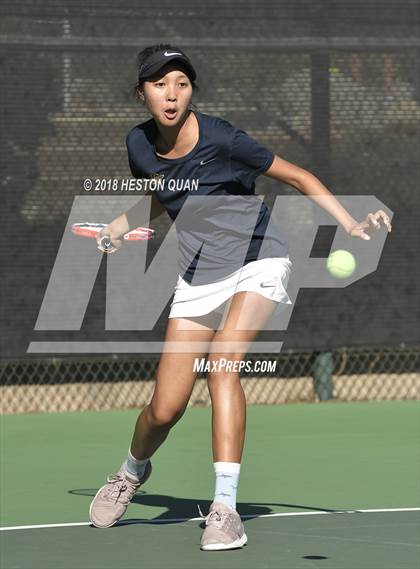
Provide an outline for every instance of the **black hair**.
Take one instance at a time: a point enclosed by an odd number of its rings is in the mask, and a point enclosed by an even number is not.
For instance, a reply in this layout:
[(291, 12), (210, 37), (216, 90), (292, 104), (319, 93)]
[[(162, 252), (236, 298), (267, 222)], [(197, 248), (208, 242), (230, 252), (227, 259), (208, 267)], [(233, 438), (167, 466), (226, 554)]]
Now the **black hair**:
[[(137, 56), (137, 63), (136, 68), (138, 72), (143, 63), (146, 61), (149, 56), (156, 52), (161, 50), (168, 49), (172, 51), (183, 51), (176, 46), (169, 44), (154, 44), (156, 45), (149, 46), (140, 51)], [(144, 101), (140, 98), (139, 93), (139, 89), (141, 89), (144, 82), (144, 80), (142, 81), (137, 80), (137, 82), (133, 88), (133, 93), (137, 100), (141, 101), (144, 105)], [(194, 93), (199, 91), (199, 86), (189, 77), (192, 87)], [(195, 106), (192, 102), (190, 106)], [(189, 75), (186, 69), (187, 77)]]

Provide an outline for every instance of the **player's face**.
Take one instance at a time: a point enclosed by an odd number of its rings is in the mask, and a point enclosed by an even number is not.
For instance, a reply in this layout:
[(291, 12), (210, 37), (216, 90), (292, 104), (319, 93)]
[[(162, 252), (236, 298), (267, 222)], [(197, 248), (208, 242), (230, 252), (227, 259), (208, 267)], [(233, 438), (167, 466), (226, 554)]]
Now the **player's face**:
[(187, 111), (192, 98), (192, 86), (190, 80), (180, 67), (173, 64), (168, 64), (160, 71), (159, 75), (144, 82), (143, 87), (143, 92), (145, 100), (145, 104), (155, 120), (165, 126), (172, 126), (178, 123), (183, 118)]

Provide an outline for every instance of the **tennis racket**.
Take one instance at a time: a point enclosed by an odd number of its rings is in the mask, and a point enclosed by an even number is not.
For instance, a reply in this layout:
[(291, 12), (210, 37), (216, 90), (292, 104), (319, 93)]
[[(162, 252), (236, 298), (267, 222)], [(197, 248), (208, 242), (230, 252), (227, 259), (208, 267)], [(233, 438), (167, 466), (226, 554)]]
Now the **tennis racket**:
[[(79, 236), (96, 239), (101, 230), (105, 228), (108, 224), (83, 222), (84, 223), (76, 223), (72, 224), (71, 229), (72, 233)], [(145, 227), (138, 227), (121, 236), (124, 240), (133, 241), (141, 241), (148, 240), (154, 237), (155, 233), (153, 229)], [(104, 235), (100, 241), (100, 246), (107, 250), (112, 247), (111, 239), (109, 235)]]

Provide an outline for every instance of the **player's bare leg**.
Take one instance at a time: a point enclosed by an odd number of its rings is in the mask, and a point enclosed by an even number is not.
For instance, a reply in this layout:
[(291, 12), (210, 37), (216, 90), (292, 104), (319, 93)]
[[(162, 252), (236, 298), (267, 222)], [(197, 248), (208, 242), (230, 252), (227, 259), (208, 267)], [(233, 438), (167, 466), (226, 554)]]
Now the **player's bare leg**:
[(165, 342), (183, 343), (186, 348), (190, 347), (194, 342), (200, 343), (200, 349), (187, 354), (182, 352), (182, 346), (176, 349), (180, 352), (162, 352), (157, 373), (155, 389), (151, 401), (142, 411), (137, 420), (131, 444), (131, 453), (139, 460), (151, 457), (152, 455), (168, 436), (170, 430), (182, 416), (186, 408), (192, 392), (197, 373), (193, 368), (195, 359), (205, 356), (212, 338), (216, 331), (193, 320), (195, 319), (171, 318), (168, 323)]
[[(208, 374), (208, 386), (212, 403), (212, 422), (213, 454), (214, 462), (240, 462), (243, 450), (246, 424), (246, 401), (244, 392), (240, 382), (238, 371), (228, 371), (220, 367), (220, 371), (212, 372)], [(232, 297), (224, 324), (223, 329), (217, 331), (213, 338), (211, 352), (208, 357), (209, 361), (219, 361), (221, 357), (233, 362), (243, 360), (250, 345), (274, 311), (277, 303), (264, 297), (256, 292), (247, 291), (237, 293)], [(216, 342), (223, 346), (223, 351), (218, 352)]]
[[(198, 351), (182, 352), (182, 346), (173, 353), (164, 350), (160, 360), (154, 393), (151, 401), (140, 414), (136, 424), (128, 457), (116, 474), (107, 477), (107, 483), (98, 490), (90, 505), (89, 516), (92, 524), (101, 528), (111, 527), (123, 516), (130, 502), (134, 497), (138, 488), (147, 481), (151, 473), (152, 465), (149, 459), (166, 438), (171, 427), (177, 422), (184, 412), (189, 400), (197, 373), (193, 368), (194, 358), (203, 356), (207, 353), (209, 343), (214, 335), (214, 330), (199, 323), (176, 318), (168, 320), (165, 347), (171, 342), (183, 343), (189, 349), (194, 342), (200, 343)], [(188, 330), (184, 324), (188, 324)]]

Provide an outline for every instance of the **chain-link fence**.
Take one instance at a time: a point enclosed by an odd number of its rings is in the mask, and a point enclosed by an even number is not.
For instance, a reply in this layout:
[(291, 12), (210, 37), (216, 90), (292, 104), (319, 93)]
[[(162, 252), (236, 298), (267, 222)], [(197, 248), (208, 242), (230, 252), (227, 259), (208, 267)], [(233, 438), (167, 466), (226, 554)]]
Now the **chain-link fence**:
[[(250, 365), (251, 371), (243, 370), (240, 374), (248, 404), (274, 404), (296, 402), (337, 401), (399, 400), (420, 398), (420, 348), (380, 349), (343, 349), (327, 352), (287, 352), (276, 357), (254, 354), (245, 360)], [(158, 367), (158, 357), (141, 358), (112, 356), (108, 358), (56, 358), (41, 360), (23, 361), (15, 360), (3, 361), (0, 366), (1, 413), (53, 412), (139, 408), (147, 404), (152, 396)], [(199, 371), (189, 406), (206, 406), (210, 405), (205, 373)]]

